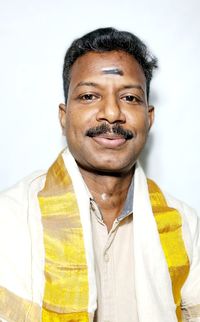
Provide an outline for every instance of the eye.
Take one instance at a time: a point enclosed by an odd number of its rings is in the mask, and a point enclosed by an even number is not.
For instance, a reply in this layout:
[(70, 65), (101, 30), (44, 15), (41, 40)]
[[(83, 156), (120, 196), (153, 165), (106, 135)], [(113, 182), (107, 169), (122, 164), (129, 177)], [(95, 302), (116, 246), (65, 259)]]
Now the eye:
[(135, 97), (137, 96), (131, 95), (126, 95), (122, 97), (122, 100), (128, 102), (139, 102), (140, 101), (139, 98)]
[(92, 94), (82, 94), (84, 95), (80, 95), (79, 98), (81, 100), (87, 102), (91, 102), (97, 99), (98, 97), (96, 95)]

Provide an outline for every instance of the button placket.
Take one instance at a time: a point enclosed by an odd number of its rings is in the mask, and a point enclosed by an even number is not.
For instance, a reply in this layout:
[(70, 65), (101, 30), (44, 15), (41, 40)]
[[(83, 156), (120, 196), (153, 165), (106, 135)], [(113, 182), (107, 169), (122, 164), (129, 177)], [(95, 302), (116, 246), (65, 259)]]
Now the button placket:
[(108, 263), (110, 258), (108, 253), (106, 251), (104, 254), (104, 260), (107, 264)]
[(114, 296), (112, 287), (108, 286), (112, 284), (111, 281), (113, 277), (113, 272), (112, 251), (112, 244), (116, 234), (119, 223), (116, 219), (113, 225), (113, 226), (108, 235), (106, 243), (103, 252), (102, 257), (103, 255), (102, 261), (103, 259), (103, 288), (104, 292), (103, 297), (103, 304), (104, 308), (103, 317), (103, 322), (106, 321), (110, 321), (108, 322), (114, 321), (114, 304), (113, 300)]

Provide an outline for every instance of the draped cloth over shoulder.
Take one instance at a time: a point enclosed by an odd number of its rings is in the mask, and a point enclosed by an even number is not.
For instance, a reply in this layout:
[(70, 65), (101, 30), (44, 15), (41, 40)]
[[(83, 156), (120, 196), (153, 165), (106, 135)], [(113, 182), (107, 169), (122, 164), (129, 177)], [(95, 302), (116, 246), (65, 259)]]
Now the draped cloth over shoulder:
[(176, 307), (176, 312), (178, 320), (180, 322), (182, 321), (181, 306), (181, 289), (188, 275), (189, 271), (189, 260), (186, 251), (182, 236), (182, 221), (179, 212), (175, 209), (168, 207), (164, 196), (159, 188), (152, 180), (148, 180), (148, 185), (149, 189), (152, 208), (154, 214), (158, 229), (161, 243), (166, 259), (169, 271), (171, 277), (174, 300)]
[[(45, 259), (45, 276), (46, 280), (43, 303), (43, 321), (62, 321), (81, 322), (92, 321), (96, 305), (95, 298), (93, 305), (89, 303), (90, 294), (96, 286), (94, 281), (90, 281), (92, 274), (88, 274), (92, 269), (92, 261), (88, 260), (90, 252), (85, 236), (91, 232), (86, 230), (84, 222), (89, 215), (89, 208), (83, 209), (81, 205), (82, 199), (87, 198), (83, 191), (82, 179), (75, 162), (68, 151), (59, 156), (48, 172), (44, 189), (38, 195), (42, 216), (44, 231)], [(141, 183), (136, 178), (135, 187), (136, 194), (134, 198), (134, 223), (133, 227), (134, 241), (135, 270), (136, 292), (139, 320), (143, 322), (151, 321), (164, 322), (182, 321), (180, 308), (181, 300), (180, 291), (189, 271), (189, 262), (182, 237), (182, 228), (181, 217), (177, 210), (169, 208), (161, 191), (152, 181), (148, 181), (148, 187), (142, 187)], [(148, 205), (145, 199), (152, 201)], [(136, 168), (136, 173), (141, 170)], [(80, 215), (85, 212), (85, 216)]]
[(46, 253), (45, 258), (45, 272), (46, 282), (43, 303), (43, 321), (75, 321), (85, 322), (89, 321), (88, 308), (88, 276), (87, 265), (84, 246), (83, 234), (78, 207), (75, 194), (72, 185), (71, 180), (65, 169), (64, 163), (61, 154), (48, 172), (44, 189), (39, 194), (39, 201), (41, 209), (44, 229), (44, 241)]

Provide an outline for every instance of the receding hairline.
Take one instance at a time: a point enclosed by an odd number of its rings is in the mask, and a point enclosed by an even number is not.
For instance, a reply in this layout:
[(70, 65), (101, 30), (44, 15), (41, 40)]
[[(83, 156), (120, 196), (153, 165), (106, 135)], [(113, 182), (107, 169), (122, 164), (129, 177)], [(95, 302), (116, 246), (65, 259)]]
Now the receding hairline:
[[(103, 57), (105, 55), (111, 54), (112, 56), (112, 53), (116, 53), (116, 52), (123, 55), (125, 54), (138, 64), (138, 66), (141, 70), (144, 76), (146, 81), (147, 81), (146, 74), (145, 76), (144, 70), (140, 63), (135, 57), (136, 56), (132, 55), (125, 50), (121, 49), (117, 50), (118, 49), (112, 49), (114, 50), (106, 51), (101, 51), (91, 50), (84, 53), (75, 59), (73, 63), (70, 67), (69, 72), (69, 77), (68, 81), (70, 85), (71, 79), (71, 73), (74, 65), (81, 59), (85, 56), (93, 54), (92, 55), (100, 56), (99, 55)], [(111, 64), (110, 67), (106, 68), (102, 68), (102, 73), (105, 74), (112, 74), (122, 76), (124, 75), (124, 71), (119, 67), (117, 67)], [(123, 58), (124, 60), (124, 57)]]
[(145, 76), (146, 80), (146, 84), (147, 98), (149, 98), (150, 87), (150, 83), (153, 75), (154, 70), (158, 67), (157, 63), (157, 59), (151, 52), (145, 43), (141, 39), (131, 32), (123, 30), (118, 30), (112, 27), (107, 27), (103, 28), (99, 28), (91, 31), (81, 37), (74, 40), (71, 45), (68, 49), (65, 55), (64, 61), (63, 72), (63, 86), (65, 98), (66, 102), (67, 101), (70, 78), (71, 70), (72, 67), (78, 58), (86, 54), (91, 52), (96, 53), (107, 53), (113, 51), (121, 51), (132, 56), (138, 63), (141, 67)]

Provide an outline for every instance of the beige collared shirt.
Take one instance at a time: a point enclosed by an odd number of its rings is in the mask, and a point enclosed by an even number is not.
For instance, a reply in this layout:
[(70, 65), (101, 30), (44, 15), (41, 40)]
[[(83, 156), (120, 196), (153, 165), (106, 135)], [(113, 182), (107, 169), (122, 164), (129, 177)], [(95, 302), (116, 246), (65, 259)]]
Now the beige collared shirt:
[(91, 204), (91, 216), (93, 237), (95, 261), (95, 268), (97, 288), (98, 297), (96, 314), (95, 318), (95, 322), (138, 322), (137, 310), (135, 293), (134, 282), (133, 248), (133, 216), (131, 211), (124, 213), (114, 221), (113, 226), (108, 234), (107, 228), (102, 219), (101, 214), (96, 204), (92, 199)]

